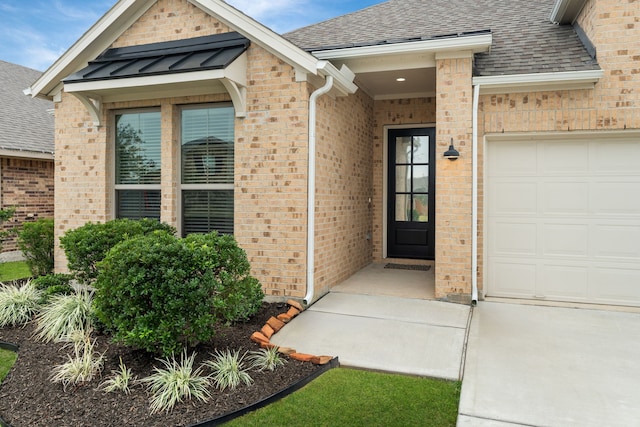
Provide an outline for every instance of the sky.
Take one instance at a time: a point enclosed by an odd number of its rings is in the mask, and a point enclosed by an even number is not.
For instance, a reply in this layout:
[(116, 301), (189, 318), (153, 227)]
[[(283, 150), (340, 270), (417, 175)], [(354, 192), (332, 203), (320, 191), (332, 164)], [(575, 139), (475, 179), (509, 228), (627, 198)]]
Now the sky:
[[(105, 13), (115, 4), (118, 0), (0, 0), (0, 60), (14, 63), (41, 71), (44, 71), (76, 41)], [(383, 1), (378, 0), (226, 0), (230, 4), (278, 33), (282, 33), (364, 8)]]

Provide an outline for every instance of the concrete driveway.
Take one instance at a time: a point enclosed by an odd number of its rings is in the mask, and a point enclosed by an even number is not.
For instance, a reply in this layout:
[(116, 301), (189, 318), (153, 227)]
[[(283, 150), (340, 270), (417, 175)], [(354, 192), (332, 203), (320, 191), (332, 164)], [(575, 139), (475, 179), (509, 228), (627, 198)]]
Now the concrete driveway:
[(470, 328), (458, 421), (458, 427), (485, 426), (640, 426), (640, 314), (597, 310), (534, 306), (489, 302), (480, 302), (474, 310)]

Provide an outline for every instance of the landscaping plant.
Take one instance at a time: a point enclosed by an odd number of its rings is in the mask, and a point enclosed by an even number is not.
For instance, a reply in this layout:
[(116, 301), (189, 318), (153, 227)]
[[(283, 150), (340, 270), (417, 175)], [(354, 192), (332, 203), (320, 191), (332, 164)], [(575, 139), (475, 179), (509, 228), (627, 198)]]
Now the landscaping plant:
[(120, 391), (128, 395), (131, 391), (129, 387), (130, 383), (134, 383), (136, 378), (132, 377), (132, 373), (131, 369), (126, 367), (121, 358), (120, 359), (119, 370), (112, 371), (112, 376), (101, 383), (99, 387), (103, 390), (108, 393), (118, 391)]
[[(15, 207), (11, 207), (4, 209), (0, 209), (0, 227), (3, 223), (12, 218), (15, 212)], [(15, 231), (13, 229), (5, 230), (0, 229), (0, 251), (2, 250), (4, 238), (5, 239)]]
[(28, 281), (20, 287), (2, 284), (0, 287), (0, 327), (26, 324), (40, 309), (40, 302), (42, 298), (42, 292), (37, 289), (33, 284)]
[(278, 350), (278, 347), (265, 348), (250, 352), (248, 359), (251, 364), (252, 368), (258, 369), (260, 371), (268, 370), (273, 371), (280, 366), (284, 366), (285, 362)]
[(142, 379), (141, 382), (148, 384), (151, 394), (150, 405), (151, 413), (171, 410), (176, 403), (193, 397), (201, 401), (207, 401), (210, 396), (208, 388), (210, 384), (209, 377), (202, 374), (202, 366), (194, 371), (193, 366), (196, 354), (194, 353), (188, 358), (184, 350), (179, 363), (173, 355), (168, 359), (159, 359), (165, 368), (154, 368), (155, 373), (148, 377)]
[(68, 262), (68, 266), (71, 271), (75, 272), (79, 279), (86, 281), (90, 281), (96, 278), (98, 274), (97, 264), (104, 259), (109, 250), (122, 241), (141, 235), (145, 235), (157, 230), (163, 230), (170, 234), (175, 234), (175, 228), (153, 219), (145, 219), (137, 220), (117, 219), (102, 223), (95, 223), (89, 222), (78, 228), (66, 232), (60, 239), (60, 245), (64, 249)]
[(247, 354), (240, 355), (240, 351), (233, 351), (227, 350), (223, 352), (216, 351), (212, 356), (215, 358), (204, 363), (213, 371), (212, 375), (212, 379), (215, 385), (221, 390), (228, 388), (235, 389), (240, 383), (244, 383), (249, 386), (253, 381), (247, 369), (244, 365), (244, 358)]
[(25, 258), (33, 276), (37, 277), (49, 274), (53, 271), (54, 265), (54, 219), (40, 219), (33, 222), (26, 222), (18, 232), (18, 238), (17, 243)]
[(43, 306), (40, 312), (36, 317), (36, 321), (37, 325), (34, 333), (36, 338), (46, 342), (53, 341), (60, 341), (66, 339), (73, 334), (78, 332), (83, 333), (87, 333), (92, 329), (93, 306), (93, 290), (77, 286), (74, 293), (67, 295), (55, 295), (51, 298), (49, 303)]
[(72, 274), (58, 273), (56, 274), (50, 274), (38, 277), (32, 280), (32, 284), (38, 289), (42, 291), (45, 302), (47, 302), (54, 295), (68, 295), (74, 293), (74, 290), (71, 284), (74, 279)]
[(90, 337), (86, 336), (81, 342), (77, 342), (74, 346), (74, 356), (68, 356), (68, 362), (58, 365), (53, 368), (51, 379), (54, 383), (62, 383), (65, 391), (68, 385), (91, 381), (97, 375), (101, 372), (104, 361), (104, 354), (95, 354), (95, 340), (92, 341)]
[(250, 276), (246, 255), (236, 244), (232, 236), (219, 236), (215, 233), (196, 237), (178, 238), (164, 231), (156, 231), (150, 234), (128, 239), (116, 245), (99, 265), (100, 272), (95, 283), (96, 291), (95, 307), (97, 319), (113, 334), (114, 339), (128, 345), (169, 356), (213, 337), (217, 323), (243, 319), (255, 313), (259, 308), (264, 295), (257, 280)]

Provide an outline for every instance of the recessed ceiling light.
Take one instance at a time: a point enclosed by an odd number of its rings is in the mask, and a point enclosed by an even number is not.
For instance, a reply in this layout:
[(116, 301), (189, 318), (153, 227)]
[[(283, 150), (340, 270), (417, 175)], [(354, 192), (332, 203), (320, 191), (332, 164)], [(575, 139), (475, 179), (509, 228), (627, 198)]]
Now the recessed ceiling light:
[(396, 81), (401, 82), (403, 82), (407, 80), (403, 77), (400, 77), (396, 79)]

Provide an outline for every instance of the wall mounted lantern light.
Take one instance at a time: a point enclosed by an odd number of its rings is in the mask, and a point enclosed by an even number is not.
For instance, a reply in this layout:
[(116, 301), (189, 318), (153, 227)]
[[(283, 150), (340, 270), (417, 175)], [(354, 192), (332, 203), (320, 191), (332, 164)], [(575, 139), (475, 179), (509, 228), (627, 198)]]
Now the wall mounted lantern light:
[(451, 143), (448, 150), (444, 152), (444, 158), (451, 160), (457, 160), (460, 155), (460, 154), (454, 147), (453, 142), (453, 138), (451, 138)]

